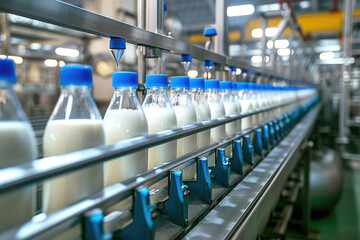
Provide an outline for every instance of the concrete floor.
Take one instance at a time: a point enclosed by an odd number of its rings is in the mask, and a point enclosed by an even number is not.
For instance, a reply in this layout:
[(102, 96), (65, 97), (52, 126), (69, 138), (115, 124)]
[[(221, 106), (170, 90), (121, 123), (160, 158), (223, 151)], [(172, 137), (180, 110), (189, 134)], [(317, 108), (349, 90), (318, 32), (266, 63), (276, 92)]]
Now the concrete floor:
[(344, 186), (342, 196), (338, 204), (332, 212), (328, 215), (322, 218), (312, 220), (311, 225), (311, 229), (318, 231), (321, 235), (321, 239), (328, 240), (360, 240), (360, 171), (344, 170)]

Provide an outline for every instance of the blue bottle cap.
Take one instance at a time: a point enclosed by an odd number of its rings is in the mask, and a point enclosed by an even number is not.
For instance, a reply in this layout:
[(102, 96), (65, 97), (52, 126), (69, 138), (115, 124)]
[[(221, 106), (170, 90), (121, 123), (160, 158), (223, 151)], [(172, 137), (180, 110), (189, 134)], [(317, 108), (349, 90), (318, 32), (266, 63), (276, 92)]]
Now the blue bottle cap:
[(256, 90), (256, 84), (254, 83), (249, 83), (251, 82), (247, 83), (247, 88), (250, 90)]
[(182, 54), (181, 57), (181, 62), (192, 62), (192, 56), (188, 54)]
[(216, 36), (217, 34), (217, 32), (215, 28), (206, 28), (204, 31), (204, 36), (209, 37)]
[(242, 69), (242, 73), (247, 73), (248, 72), (247, 69)]
[(167, 6), (167, 2), (168, 1), (164, 0), (164, 12), (167, 12), (168, 8)]
[(126, 43), (125, 39), (116, 37), (111, 37), (110, 40), (110, 49), (126, 49)]
[(204, 89), (204, 78), (191, 78), (189, 81), (191, 90), (192, 89), (196, 89), (201, 88), (199, 89)]
[(219, 89), (219, 80), (213, 79), (209, 80), (205, 80), (204, 83), (204, 89)]
[(147, 75), (146, 78), (146, 87), (149, 88), (156, 87), (161, 88), (159, 87), (166, 88), (168, 87), (168, 76), (165, 74), (155, 74), (153, 75)]
[(219, 84), (219, 89), (222, 90), (232, 90), (232, 82), (230, 81), (220, 81)]
[(209, 60), (205, 60), (204, 62), (204, 66), (207, 67), (213, 67), (214, 66), (213, 61)]
[(92, 72), (92, 68), (91, 66), (83, 65), (67, 65), (65, 66), (60, 68), (60, 80), (59, 84), (62, 86), (72, 85), (83, 86), (87, 86), (92, 87), (93, 85)]
[(239, 82), (237, 83), (236, 83), (238, 91), (239, 90), (243, 90), (248, 88), (248, 86), (246, 82)]
[(17, 79), (15, 72), (15, 64), (13, 60), (8, 58), (4, 58), (6, 59), (0, 59), (0, 81), (5, 81), (9, 83), (14, 84), (16, 83)]
[(236, 72), (236, 70), (237, 68), (233, 66), (232, 68), (231, 66), (231, 72)]
[(114, 72), (112, 76), (112, 85), (114, 88), (119, 87), (130, 87), (137, 88), (138, 86), (138, 76), (136, 72)]
[(189, 77), (185, 76), (178, 76), (176, 77), (171, 77), (170, 88), (182, 88), (189, 89)]
[(232, 90), (236, 90), (237, 88), (237, 83), (236, 82), (232, 82)]

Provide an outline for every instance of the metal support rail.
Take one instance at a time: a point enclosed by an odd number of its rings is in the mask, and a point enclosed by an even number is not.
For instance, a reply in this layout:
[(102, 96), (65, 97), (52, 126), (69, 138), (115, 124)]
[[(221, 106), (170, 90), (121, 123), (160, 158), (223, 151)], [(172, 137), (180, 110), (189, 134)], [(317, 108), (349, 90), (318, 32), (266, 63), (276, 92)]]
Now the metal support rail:
[[(30, 1), (24, 0), (2, 0), (0, 6), (0, 11), (18, 15), (42, 21), (64, 27), (105, 37), (120, 37), (131, 43), (160, 49), (178, 54), (189, 54), (198, 59), (205, 60), (212, 60), (214, 63), (245, 68), (257, 72), (275, 77), (284, 77), (268, 69), (263, 69), (251, 66), (244, 62), (221, 54), (218, 54), (200, 47), (173, 38), (162, 34), (158, 34), (147, 30), (123, 23), (118, 21), (89, 11), (61, 1), (47, 0), (34, 0)], [(295, 76), (293, 80), (298, 79)]]
[(320, 104), (313, 108), (275, 148), (259, 163), (257, 167), (244, 178), (219, 204), (184, 237), (184, 239), (255, 239), (262, 231), (270, 215), (271, 211), (276, 204), (280, 195), (282, 188), (288, 177), (295, 167), (301, 155), (301, 149), (304, 143), (310, 135), (315, 125), (316, 120), (321, 108)]
[[(85, 213), (93, 209), (98, 207), (106, 209), (118, 203), (131, 195), (136, 188), (143, 185), (151, 180), (157, 180), (168, 176), (169, 171), (191, 161), (195, 161), (195, 158), (215, 149), (223, 146), (230, 142), (250, 133), (255, 130), (272, 121), (277, 118), (272, 118), (250, 128), (239, 132), (218, 142), (188, 154), (182, 157), (136, 176), (121, 183), (118, 183), (104, 189), (88, 198), (56, 212), (49, 214), (43, 221), (31, 221), (19, 228), (12, 229), (0, 235), (0, 238), (33, 239), (47, 239), (54, 236), (55, 233), (60, 233), (68, 229), (79, 222), (79, 218)], [(16, 167), (0, 171), (0, 188), (1, 192), (28, 184), (61, 174), (61, 170), (67, 172), (117, 157), (121, 154), (131, 153), (142, 148), (146, 148), (192, 134), (254, 114), (279, 107), (278, 105), (273, 107), (264, 109), (247, 114), (241, 114), (215, 120), (203, 124), (196, 124), (188, 127), (176, 129), (175, 132), (164, 137), (153, 135), (154, 139), (144, 142), (144, 139), (150, 139), (151, 136), (132, 140), (112, 145), (77, 152), (60, 156), (62, 160), (66, 159), (67, 164), (59, 164), (54, 161), (56, 157), (34, 161), (35, 163), (21, 166), (18, 170)], [(24, 180), (20, 173), (9, 181), (5, 179), (23, 171), (29, 173)], [(106, 151), (112, 152), (107, 155)], [(80, 158), (83, 161), (77, 162)], [(132, 148), (132, 144), (137, 146)], [(313, 99), (307, 101), (310, 103)], [(41, 168), (46, 169), (43, 172)]]
[[(284, 103), (246, 113), (229, 116), (203, 122), (171, 130), (161, 132), (147, 136), (135, 138), (111, 144), (66, 154), (39, 159), (29, 163), (25, 163), (17, 166), (6, 168), (0, 170), (0, 193), (10, 190), (14, 188), (23, 186), (61, 175), (112, 159), (118, 157), (168, 142), (204, 131), (242, 118), (288, 105), (296, 102), (295, 100), (290, 102)], [(203, 154), (216, 148), (226, 144), (227, 138), (219, 142), (184, 156), (166, 164), (162, 168), (165, 172), (186, 162), (198, 156), (199, 151)], [(258, 124), (253, 127), (240, 132), (230, 138), (235, 139), (247, 134), (260, 127)]]

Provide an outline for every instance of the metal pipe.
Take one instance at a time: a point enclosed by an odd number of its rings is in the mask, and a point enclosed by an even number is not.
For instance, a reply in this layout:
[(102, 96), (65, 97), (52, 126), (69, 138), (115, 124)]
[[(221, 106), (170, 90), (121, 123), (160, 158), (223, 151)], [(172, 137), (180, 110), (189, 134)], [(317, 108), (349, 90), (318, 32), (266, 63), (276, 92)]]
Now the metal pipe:
[(354, 0), (346, 0), (344, 10), (343, 33), (343, 46), (344, 56), (345, 62), (342, 67), (342, 75), (340, 79), (340, 90), (341, 98), (340, 96), (339, 115), (339, 135), (338, 142), (345, 144), (350, 140), (346, 137), (347, 133), (346, 131), (348, 119), (348, 105), (349, 97), (348, 86), (347, 86), (350, 81), (350, 63), (349, 59), (351, 58), (352, 32), (353, 15), (354, 5)]
[(261, 18), (261, 26), (263, 33), (262, 37), (261, 38), (261, 48), (262, 58), (261, 67), (264, 71), (266, 64), (266, 43), (267, 37), (266, 39), (265, 31), (267, 27), (268, 23), (268, 21), (263, 15)]
[(3, 44), (3, 52), (6, 56), (9, 55), (9, 51), (10, 45), (9, 46), (10, 38), (10, 33), (8, 23), (7, 13), (3, 13), (1, 14), (2, 20), (2, 26)]
[(122, 141), (114, 144), (102, 146), (76, 152), (36, 160), (30, 163), (25, 163), (17, 166), (6, 168), (0, 170), (0, 194), (11, 189), (33, 183), (39, 182), (46, 179), (74, 171), (118, 157), (152, 147), (181, 138), (191, 135), (249, 116), (297, 102), (295, 100), (290, 102), (284, 103), (246, 113), (237, 114), (187, 126), (171, 130), (164, 131), (154, 134), (148, 136), (138, 137)]
[[(146, 61), (144, 57), (145, 55), (145, 50), (146, 52), (145, 46), (138, 45), (137, 48), (137, 66), (138, 78), (138, 82), (141, 87), (141, 88), (145, 85), (146, 67)], [(145, 28), (145, 0), (137, 0), (137, 27), (141, 28)], [(142, 92), (138, 94), (139, 101), (142, 103), (144, 98), (144, 94)]]
[(217, 32), (217, 36), (215, 37), (214, 50), (217, 53), (223, 55), (228, 55), (228, 21), (227, 12), (228, 0), (216, 0), (215, 3), (215, 27)]

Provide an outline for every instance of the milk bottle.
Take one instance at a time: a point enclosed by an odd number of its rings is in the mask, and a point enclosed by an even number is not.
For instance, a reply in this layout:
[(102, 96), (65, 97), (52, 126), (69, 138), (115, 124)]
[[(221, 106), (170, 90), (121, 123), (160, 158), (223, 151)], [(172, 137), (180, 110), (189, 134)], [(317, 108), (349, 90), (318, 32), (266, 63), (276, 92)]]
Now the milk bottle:
[[(219, 94), (219, 80), (215, 80), (214, 79), (210, 80), (205, 80), (204, 84), (205, 94), (210, 110), (211, 115), (211, 119), (215, 119), (226, 116), (225, 115), (225, 110)], [(214, 143), (221, 140), (221, 139), (225, 138), (226, 134), (225, 133), (225, 125), (221, 125), (221, 126), (213, 128), (210, 131), (210, 144)], [(215, 154), (213, 154), (208, 157), (208, 164), (210, 167), (215, 166)]]
[[(172, 129), (177, 127), (176, 115), (169, 99), (166, 92), (167, 91), (168, 81), (167, 75), (147, 75), (146, 80), (147, 94), (142, 105), (147, 121), (149, 130), (149, 134), (153, 134), (162, 131)], [(176, 158), (176, 141), (171, 142), (167, 143), (148, 149), (148, 168), (150, 169), (160, 165)]]
[[(65, 66), (60, 69), (60, 83), (61, 91), (59, 99), (50, 117), (45, 129), (43, 141), (43, 151), (45, 157), (68, 153), (102, 145), (103, 145), (105, 140), (102, 119), (100, 114), (91, 95), (92, 79), (92, 68), (89, 66), (73, 65)], [(100, 164), (45, 181), (43, 187), (43, 211), (49, 213), (65, 207), (85, 198), (101, 190), (103, 186), (103, 165)]]
[[(189, 86), (189, 77), (181, 76), (179, 77), (172, 77), (170, 85), (171, 91), (171, 103), (174, 109), (176, 115), (177, 123), (177, 127), (181, 127), (193, 124), (197, 122), (196, 113), (190, 97), (188, 92)], [(187, 137), (177, 140), (177, 157), (180, 157), (186, 154), (195, 150), (197, 146), (197, 135), (192, 135)], [(195, 178), (195, 165), (188, 167), (184, 169), (183, 174), (183, 180), (189, 180)]]
[[(259, 109), (259, 103), (257, 99), (257, 94), (256, 89), (257, 87), (255, 83), (249, 83), (251, 82), (247, 83), (248, 93), (249, 99), (251, 103), (251, 110), (254, 111)], [(251, 115), (251, 126), (257, 124), (258, 122), (258, 114), (255, 114)]]
[[(246, 113), (252, 111), (252, 108), (251, 101), (248, 89), (248, 84), (244, 82), (240, 82), (238, 83), (237, 84), (238, 94), (239, 98), (239, 102), (241, 107), (241, 111), (242, 113)], [(251, 127), (251, 116), (247, 117), (245, 117), (241, 119), (241, 129), (244, 130), (250, 127)]]
[[(241, 112), (241, 107), (240, 103), (239, 92), (238, 94), (239, 91), (237, 87), (237, 83), (236, 82), (232, 82), (232, 89), (231, 93), (233, 96), (233, 98), (237, 105), (238, 110), (237, 114), (240, 114)], [(237, 121), (237, 131), (241, 131), (241, 119)]]
[[(36, 146), (35, 135), (31, 126), (16, 96), (12, 85), (16, 83), (15, 66), (13, 60), (7, 58), (5, 59), (0, 59), (0, 168), (4, 168), (32, 161), (37, 157), (37, 150)], [(27, 186), (27, 187), (0, 194), (0, 232), (19, 225), (30, 220), (35, 213), (35, 186)]]
[[(235, 101), (235, 99), (232, 93), (232, 82), (230, 81), (220, 81), (219, 86), (220, 91), (219, 92), (222, 101), (224, 106), (226, 116), (234, 115), (238, 113), (239, 113), (239, 103)], [(226, 137), (233, 135), (237, 132), (238, 127), (238, 123), (236, 120), (225, 125), (225, 129)], [(228, 145), (225, 150), (225, 153), (226, 157), (232, 157), (232, 145)]]
[[(143, 110), (136, 94), (136, 90), (138, 86), (138, 78), (136, 72), (115, 72), (113, 75), (112, 86), (115, 88), (114, 93), (109, 106), (104, 117), (104, 123), (106, 144), (112, 144), (119, 141), (141, 136), (148, 135), (148, 124)], [(129, 155), (108, 161), (104, 163), (104, 181), (105, 187), (127, 179), (147, 170), (148, 166), (148, 150), (143, 150)]]
[[(192, 78), (194, 79), (190, 79), (190, 88), (189, 93), (196, 112), (197, 120), (197, 122), (201, 122), (206, 121), (211, 119), (210, 109), (207, 103), (206, 98), (204, 92), (204, 79), (202, 78)], [(197, 134), (197, 147), (198, 149), (209, 145), (210, 143), (210, 130), (206, 130)]]

